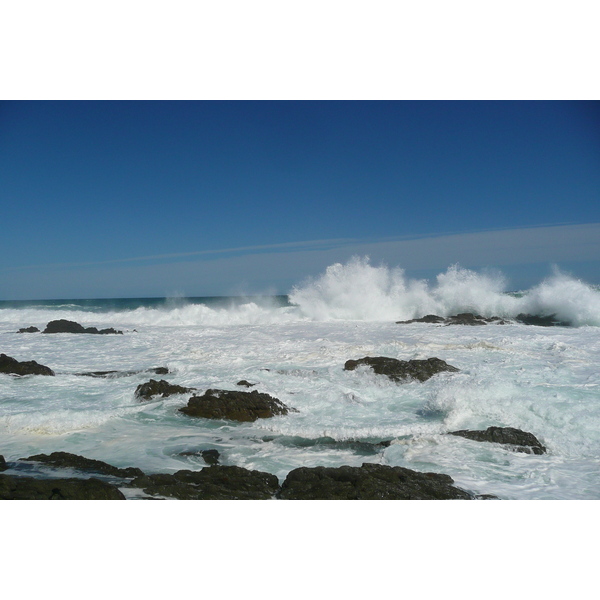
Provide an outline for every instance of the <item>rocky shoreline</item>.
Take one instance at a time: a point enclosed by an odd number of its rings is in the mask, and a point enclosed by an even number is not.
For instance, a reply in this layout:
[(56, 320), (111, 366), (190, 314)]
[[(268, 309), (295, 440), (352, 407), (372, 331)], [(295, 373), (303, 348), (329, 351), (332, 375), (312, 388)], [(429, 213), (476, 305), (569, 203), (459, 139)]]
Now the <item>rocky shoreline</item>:
[[(207, 448), (180, 452), (181, 456), (201, 456), (206, 466), (194, 471), (184, 469), (171, 473), (146, 474), (136, 467), (118, 468), (100, 461), (64, 452), (34, 455), (9, 462), (0, 457), (0, 499), (125, 499), (129, 496), (142, 499), (274, 499), (283, 500), (306, 499), (497, 499), (491, 495), (478, 495), (455, 486), (449, 474), (423, 473), (402, 467), (366, 462), (359, 467), (345, 465), (338, 467), (302, 467), (291, 470), (282, 483), (273, 474), (220, 463), (218, 450)], [(133, 390), (133, 397), (142, 402), (174, 395), (193, 394), (179, 410), (188, 417), (244, 422), (266, 419), (298, 411), (266, 393), (251, 391), (208, 389), (197, 395), (197, 388), (185, 387), (163, 380), (150, 379)], [(397, 383), (423, 382), (440, 373), (452, 374), (460, 370), (437, 357), (405, 361), (385, 356), (367, 357), (347, 360), (342, 369), (348, 371), (366, 368)], [(467, 430), (451, 431), (446, 434), (464, 438), (470, 442), (502, 444), (510, 451), (540, 455), (547, 450), (533, 434), (509, 427), (491, 427), (483, 431)], [(0, 353), (0, 372), (20, 377), (31, 375), (56, 376), (52, 369), (33, 361), (20, 361)], [(469, 312), (445, 318), (434, 315), (397, 323), (421, 322), (448, 325), (472, 325), (505, 324), (499, 317), (485, 318)], [(73, 321), (51, 321), (42, 333), (123, 334), (113, 329), (85, 328)], [(330, 444), (355, 448), (358, 454), (380, 454), (393, 440), (375, 442), (330, 440)], [(145, 372), (163, 375), (171, 373), (166, 367), (155, 367), (141, 371), (97, 371), (74, 374), (91, 377), (125, 377)], [(538, 325), (564, 325), (549, 318), (532, 324)], [(240, 380), (236, 385), (242, 387), (255, 387), (256, 383)], [(23, 328), (19, 333), (36, 333), (37, 328)], [(32, 464), (37, 470), (37, 476), (30, 476)], [(69, 477), (54, 476), (66, 470)], [(524, 319), (532, 315), (518, 315)]]

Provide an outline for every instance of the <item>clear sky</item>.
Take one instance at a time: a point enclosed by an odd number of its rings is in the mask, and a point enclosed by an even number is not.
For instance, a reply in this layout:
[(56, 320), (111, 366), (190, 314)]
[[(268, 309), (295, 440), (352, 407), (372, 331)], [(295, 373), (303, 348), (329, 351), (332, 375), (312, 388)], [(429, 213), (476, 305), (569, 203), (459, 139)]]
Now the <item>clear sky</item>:
[(0, 299), (226, 295), (244, 293), (284, 293), (308, 275), (317, 275), (331, 262), (348, 260), (353, 254), (370, 255), (372, 263), (404, 267), (409, 276), (430, 278), (456, 261), (468, 268), (500, 267), (515, 289), (539, 282), (555, 264), (590, 283), (600, 283), (600, 102), (455, 101), (5, 101), (0, 103)]

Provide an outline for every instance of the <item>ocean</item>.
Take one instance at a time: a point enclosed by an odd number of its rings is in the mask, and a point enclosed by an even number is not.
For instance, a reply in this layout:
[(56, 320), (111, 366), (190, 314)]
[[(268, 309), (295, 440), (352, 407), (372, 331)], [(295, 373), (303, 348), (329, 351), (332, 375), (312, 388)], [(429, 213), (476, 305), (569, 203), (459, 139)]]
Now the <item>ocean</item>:
[[(330, 266), (325, 272), (299, 284), (284, 296), (17, 301), (0, 302), (0, 351), (20, 361), (34, 360), (53, 369), (56, 377), (0, 375), (0, 451), (9, 465), (8, 475), (20, 473), (10, 464), (33, 454), (67, 451), (122, 467), (136, 466), (148, 473), (171, 473), (183, 469), (199, 470), (207, 466), (199, 451), (217, 449), (221, 463), (270, 472), (282, 482), (291, 470), (301, 466), (357, 466), (369, 462), (451, 475), (457, 486), (473, 494), (490, 494), (502, 499), (599, 499), (600, 491), (600, 289), (559, 272), (529, 289), (509, 292), (501, 273), (484, 274), (452, 266), (431, 282), (409, 280), (401, 269), (373, 266), (363, 257)], [(246, 390), (236, 384), (243, 379), (298, 411), (247, 423), (189, 417), (179, 411), (191, 394), (142, 401), (134, 395), (137, 386), (152, 378), (196, 389), (198, 394), (210, 388)], [(459, 372), (441, 373), (424, 382), (397, 383), (365, 367), (345, 372), (344, 362), (367, 356), (383, 356), (405, 360), (437, 357), (458, 368)], [(548, 450), (542, 455), (519, 453), (505, 446), (448, 435), (453, 430), (513, 427), (534, 434)], [(66, 319), (92, 327), (122, 329), (123, 335), (17, 333), (20, 328), (34, 326), (41, 330), (54, 319)], [(465, 312), (501, 317), (507, 322), (476, 326), (396, 322), (434, 314), (445, 317)], [(567, 325), (544, 327), (514, 321), (519, 313), (554, 317)], [(81, 376), (81, 372), (116, 371), (105, 377)], [(157, 376), (147, 370), (167, 366), (169, 374)], [(122, 490), (130, 499), (141, 497), (139, 489)]]

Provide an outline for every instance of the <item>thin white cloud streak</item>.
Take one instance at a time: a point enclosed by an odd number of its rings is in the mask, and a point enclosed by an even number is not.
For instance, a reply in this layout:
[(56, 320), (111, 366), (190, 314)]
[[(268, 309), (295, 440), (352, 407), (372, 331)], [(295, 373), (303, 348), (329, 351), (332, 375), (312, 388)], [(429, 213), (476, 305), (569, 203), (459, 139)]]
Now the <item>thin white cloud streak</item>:
[(164, 296), (177, 292), (189, 295), (228, 295), (276, 291), (285, 292), (309, 275), (317, 275), (331, 263), (347, 261), (352, 255), (369, 255), (373, 264), (384, 263), (410, 270), (445, 270), (450, 264), (457, 263), (469, 268), (500, 267), (585, 261), (600, 261), (600, 223), (581, 225), (567, 225), (482, 232), (403, 240), (343, 244), (327, 248), (325, 243), (297, 249), (286, 248), (273, 252), (249, 252), (241, 256), (230, 256), (200, 260), (138, 265), (126, 264), (97, 266), (93, 268), (51, 269), (36, 271), (3, 273), (0, 297), (7, 299), (18, 298)]

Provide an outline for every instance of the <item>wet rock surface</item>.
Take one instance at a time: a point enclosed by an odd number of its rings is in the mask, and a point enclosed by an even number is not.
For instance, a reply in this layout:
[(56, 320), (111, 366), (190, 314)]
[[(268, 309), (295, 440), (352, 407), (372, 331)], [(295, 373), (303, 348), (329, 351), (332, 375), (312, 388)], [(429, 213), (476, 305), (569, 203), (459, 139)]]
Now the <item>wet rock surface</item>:
[(233, 391), (214, 389), (208, 389), (203, 396), (195, 396), (189, 399), (187, 406), (178, 410), (190, 416), (214, 419), (224, 419), (245, 422), (252, 422), (259, 418), (268, 418), (278, 415), (284, 415), (296, 410), (287, 406), (279, 400), (265, 393), (238, 391)]
[(20, 328), (18, 331), (18, 333), (33, 333), (41, 331), (36, 327), (32, 326), (25, 328)]
[(505, 324), (508, 322), (500, 317), (494, 316), (489, 318), (466, 312), (444, 318), (436, 315), (427, 315), (421, 318), (413, 319), (405, 321), (397, 321), (396, 324), (425, 323), (432, 323), (450, 325), (471, 325), (469, 326), (486, 325), (491, 323), (498, 324)]
[(143, 384), (138, 385), (134, 394), (135, 396), (144, 400), (149, 400), (155, 396), (166, 397), (176, 394), (186, 394), (195, 391), (195, 388), (188, 388), (173, 384), (171, 384), (164, 380), (157, 381), (152, 379), (151, 380)]
[(0, 455), (0, 472), (4, 471), (8, 468), (5, 461), (4, 456)]
[(198, 471), (180, 470), (173, 474), (153, 474), (134, 479), (129, 486), (143, 489), (144, 492), (150, 495), (171, 497), (179, 499), (216, 500), (259, 500), (272, 498), (278, 490), (279, 484), (277, 477), (269, 473), (232, 466), (213, 465)]
[(19, 459), (23, 461), (42, 463), (57, 468), (71, 468), (84, 473), (91, 472), (121, 478), (130, 478), (142, 476), (143, 472), (138, 468), (133, 467), (125, 468), (121, 468), (115, 467), (105, 462), (65, 452), (54, 452), (48, 455), (46, 454), (41, 454)]
[(516, 320), (521, 323), (529, 325), (543, 326), (547, 327), (552, 326), (569, 326), (572, 325), (568, 322), (561, 321), (557, 319), (555, 314), (544, 316), (534, 315), (521, 313), (517, 315)]
[(211, 465), (215, 465), (219, 463), (220, 453), (215, 449), (210, 449), (206, 450), (185, 451), (178, 454), (181, 456), (198, 456), (202, 457), (206, 464)]
[(375, 373), (387, 376), (394, 381), (400, 382), (412, 380), (416, 380), (423, 382), (440, 372), (458, 372), (459, 369), (448, 364), (444, 361), (436, 357), (432, 357), (424, 360), (412, 360), (406, 361), (385, 357), (366, 357), (356, 360), (347, 360), (344, 366), (344, 370), (353, 370), (362, 365), (366, 365), (371, 367)]
[(236, 385), (240, 386), (249, 387), (247, 388), (254, 387), (256, 384), (251, 383), (246, 380), (239, 380)]
[(373, 442), (358, 440), (336, 440), (330, 437), (309, 438), (305, 438), (297, 436), (265, 436), (260, 439), (264, 442), (271, 442), (285, 447), (308, 448), (316, 450), (314, 451), (328, 450), (351, 451), (358, 455), (365, 456), (370, 456), (378, 454), (391, 445), (392, 440), (388, 440)]
[(62, 479), (38, 479), (31, 477), (20, 477), (0, 474), (0, 500), (124, 500), (126, 496), (115, 486), (95, 478), (85, 479), (66, 478)]
[(331, 467), (302, 467), (289, 472), (278, 494), (279, 499), (316, 500), (430, 500), (453, 499), (473, 499), (470, 494), (453, 486), (453, 479), (446, 474), (423, 473), (400, 467), (365, 463), (360, 467), (343, 466), (335, 468)]
[(485, 431), (479, 430), (461, 430), (448, 433), (452, 435), (459, 436), (476, 441), (483, 442), (490, 442), (512, 446), (515, 451), (525, 453), (541, 455), (545, 453), (546, 449), (533, 434), (515, 428), (507, 427), (488, 427)]
[(153, 368), (142, 371), (138, 370), (134, 371), (120, 371), (116, 370), (75, 373), (76, 376), (82, 376), (104, 378), (115, 378), (126, 377), (142, 373), (168, 374), (169, 372), (168, 368), (164, 367), (156, 367), (158, 368)]
[(53, 333), (75, 333), (98, 334), (122, 334), (122, 331), (118, 331), (113, 328), (108, 328), (99, 330), (95, 327), (84, 327), (80, 324), (76, 322), (63, 319), (50, 321), (42, 333), (48, 334)]
[(20, 375), (20, 376), (33, 374), (37, 375), (54, 376), (54, 372), (48, 367), (40, 364), (35, 361), (22, 361), (20, 362), (15, 359), (4, 354), (0, 354), (0, 373)]

